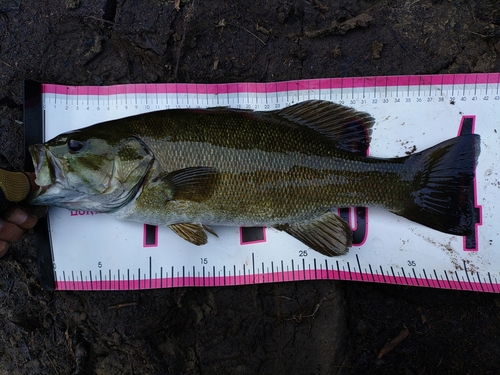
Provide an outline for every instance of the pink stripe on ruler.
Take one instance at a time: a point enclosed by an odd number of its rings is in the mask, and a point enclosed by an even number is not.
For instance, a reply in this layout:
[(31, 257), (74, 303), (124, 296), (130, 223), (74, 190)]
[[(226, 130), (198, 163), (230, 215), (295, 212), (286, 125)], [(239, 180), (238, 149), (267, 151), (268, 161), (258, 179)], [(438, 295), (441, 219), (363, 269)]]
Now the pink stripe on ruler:
[(373, 282), (426, 287), (499, 293), (500, 285), (496, 283), (462, 280), (424, 278), (385, 274), (386, 275), (332, 270), (318, 270), (279, 271), (254, 275), (252, 274), (232, 276), (181, 277), (172, 277), (138, 280), (122, 280), (118, 281), (100, 280), (78, 282), (68, 281), (56, 281), (55, 290), (131, 290), (199, 286), (222, 286), (245, 285), (278, 282), (329, 279), (334, 279)]
[(50, 84), (42, 84), (42, 92), (46, 94), (73, 95), (94, 95), (98, 96), (136, 94), (136, 93), (149, 94), (155, 93), (162, 94), (210, 94), (253, 93), (265, 93), (325, 89), (370, 87), (419, 86), (437, 85), (490, 84), (500, 83), (500, 73), (484, 73), (481, 74), (420, 75), (408, 76), (384, 76), (362, 77), (332, 78), (263, 83), (249, 82), (218, 84), (133, 84), (104, 87), (96, 86), (69, 86)]
[(319, 90), (320, 88), (320, 80), (318, 79), (312, 79), (308, 80), (308, 89), (311, 90)]
[(317, 89), (321, 90), (324, 89), (329, 89), (330, 87), (330, 79), (318, 79), (314, 81), (318, 82), (317, 83)]
[(288, 82), (276, 82), (276, 92), (282, 92), (287, 91), (288, 88), (287, 83)]
[(229, 87), (231, 87), (227, 84), (219, 84), (215, 87), (217, 87), (216, 93), (219, 95), (225, 95), (229, 93)]
[(87, 90), (87, 95), (99, 96), (99, 86), (86, 86)]
[(278, 90), (277, 86), (278, 87), (276, 82), (269, 82), (264, 84), (265, 86), (265, 91), (269, 93), (277, 92)]

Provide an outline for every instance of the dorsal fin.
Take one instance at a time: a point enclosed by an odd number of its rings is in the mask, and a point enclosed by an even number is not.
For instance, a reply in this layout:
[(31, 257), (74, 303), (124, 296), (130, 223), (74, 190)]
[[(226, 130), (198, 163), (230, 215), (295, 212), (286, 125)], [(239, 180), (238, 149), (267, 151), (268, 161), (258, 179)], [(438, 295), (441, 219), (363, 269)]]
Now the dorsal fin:
[(338, 147), (344, 150), (365, 155), (371, 139), (372, 128), (375, 122), (374, 118), (367, 113), (363, 112), (338, 104), (327, 101), (319, 100), (309, 100), (288, 107), (272, 113), (295, 123), (306, 126), (324, 135), (337, 143)]

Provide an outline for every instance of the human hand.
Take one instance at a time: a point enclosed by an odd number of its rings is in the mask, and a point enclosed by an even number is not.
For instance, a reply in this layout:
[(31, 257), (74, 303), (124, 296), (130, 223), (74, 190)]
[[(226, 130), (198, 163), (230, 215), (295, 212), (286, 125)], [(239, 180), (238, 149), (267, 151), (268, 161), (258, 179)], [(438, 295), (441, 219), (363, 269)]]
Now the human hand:
[(32, 228), (37, 223), (38, 219), (37, 217), (27, 212), (25, 208), (21, 206), (8, 208), (3, 214), (0, 220), (0, 258), (4, 256), (7, 252), (10, 244), (19, 240), (23, 235), (26, 230)]
[[(38, 219), (35, 215), (31, 214), (25, 207), (17, 205), (9, 207), (1, 213), (0, 226), (0, 258), (4, 256), (7, 252), (10, 244), (19, 240), (23, 235), (26, 230), (31, 228), (37, 223)], [(24, 173), (28, 178), (21, 176), (22, 172), (10, 172), (0, 169), (0, 180), (2, 176), (6, 177), (0, 182), (0, 192), (6, 197), (11, 200), (21, 200), (25, 198), (29, 192), (38, 188), (34, 181), (35, 177), (34, 173)]]

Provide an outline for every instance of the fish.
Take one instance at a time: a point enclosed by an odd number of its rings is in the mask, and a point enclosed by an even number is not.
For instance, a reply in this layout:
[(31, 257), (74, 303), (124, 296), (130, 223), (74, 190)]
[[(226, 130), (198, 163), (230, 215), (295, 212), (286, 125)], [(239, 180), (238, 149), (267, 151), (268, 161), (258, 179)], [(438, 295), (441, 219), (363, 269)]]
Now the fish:
[(30, 146), (36, 177), (35, 181), (41, 188), (29, 197), (29, 204), (62, 207), (71, 210), (91, 211), (108, 214), (119, 219), (169, 227), (173, 232), (194, 245), (202, 245), (208, 242), (208, 234), (217, 235), (211, 226), (271, 227), (287, 233), (314, 250), (326, 256), (344, 255), (352, 245), (352, 231), (348, 224), (334, 212), (334, 208), (351, 207), (381, 207), (408, 220), (438, 231), (466, 237), (474, 232), (474, 201), (472, 184), (480, 151), (480, 136), (476, 134), (463, 135), (446, 140), (426, 150), (396, 158), (379, 158), (365, 155), (370, 143), (375, 120), (370, 114), (328, 101), (308, 100), (279, 110), (255, 111), (221, 107), (205, 109), (174, 109), (157, 111), (104, 122), (59, 135), (45, 143)]

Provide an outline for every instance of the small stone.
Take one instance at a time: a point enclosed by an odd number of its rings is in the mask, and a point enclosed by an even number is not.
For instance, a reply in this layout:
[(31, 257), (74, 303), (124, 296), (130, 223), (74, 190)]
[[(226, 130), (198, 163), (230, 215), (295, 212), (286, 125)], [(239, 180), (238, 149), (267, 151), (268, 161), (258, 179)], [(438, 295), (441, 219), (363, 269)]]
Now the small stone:
[(381, 53), (384, 47), (385, 43), (377, 42), (373, 42), (372, 45), (372, 58), (375, 59), (380, 59), (381, 57)]
[(79, 0), (67, 0), (66, 3), (66, 9), (76, 9), (81, 6), (81, 1)]
[(339, 45), (334, 45), (331, 52), (333, 58), (336, 59), (340, 58), (342, 55), (342, 53)]

